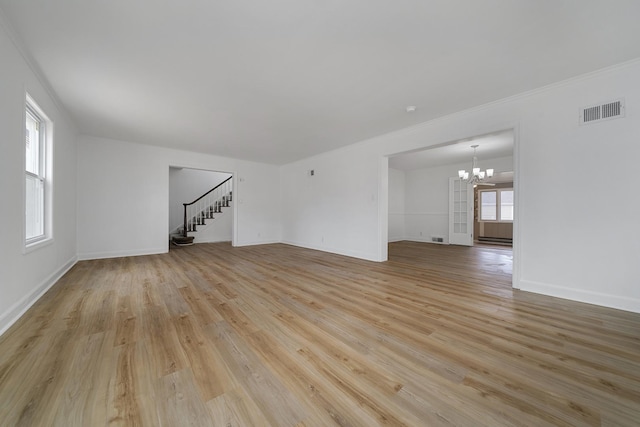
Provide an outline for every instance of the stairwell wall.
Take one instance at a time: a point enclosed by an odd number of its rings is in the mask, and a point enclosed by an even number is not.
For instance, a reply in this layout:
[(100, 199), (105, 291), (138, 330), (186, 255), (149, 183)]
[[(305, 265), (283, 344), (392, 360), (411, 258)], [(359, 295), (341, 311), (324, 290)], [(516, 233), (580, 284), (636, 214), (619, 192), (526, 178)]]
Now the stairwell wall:
[[(0, 223), (2, 227), (0, 242), (0, 335), (76, 262), (76, 158), (77, 130), (67, 114), (31, 66), (29, 61), (17, 42), (11, 29), (0, 14), (0, 145)], [(25, 210), (24, 192), (25, 178), (25, 145), (24, 132), (25, 92), (29, 93), (53, 122), (53, 174), (52, 239), (49, 244), (25, 253), (24, 248), (23, 233)]]
[(228, 242), (232, 240), (233, 224), (232, 220), (233, 216), (233, 201), (230, 201), (228, 207), (221, 208), (221, 212), (214, 214), (214, 219), (206, 219), (206, 225), (197, 227), (197, 232), (188, 233), (194, 237), (194, 243), (203, 243)]

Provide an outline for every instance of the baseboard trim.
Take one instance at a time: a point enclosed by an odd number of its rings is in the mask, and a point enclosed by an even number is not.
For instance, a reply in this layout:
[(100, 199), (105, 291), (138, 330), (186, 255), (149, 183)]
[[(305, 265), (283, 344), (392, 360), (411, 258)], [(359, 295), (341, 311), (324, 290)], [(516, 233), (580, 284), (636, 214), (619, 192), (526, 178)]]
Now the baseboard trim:
[(518, 284), (519, 291), (524, 291), (580, 302), (621, 310), (637, 313), (640, 313), (640, 299), (620, 296), (584, 290), (526, 280), (521, 280)]
[(378, 262), (382, 261), (372, 254), (368, 254), (355, 251), (348, 251), (342, 250), (335, 248), (318, 246), (312, 245), (308, 245), (300, 243), (293, 242), (285, 240), (281, 243), (302, 248), (315, 250), (325, 252), (331, 253), (335, 254), (364, 260)]
[(276, 244), (282, 242), (279, 240), (265, 240), (263, 241), (243, 242), (234, 244), (234, 247), (252, 246), (261, 245)]
[(230, 242), (232, 241), (230, 237), (229, 238), (217, 239), (218, 240), (196, 241), (195, 238), (193, 244), (197, 244), (216, 243)]
[(74, 257), (49, 276), (37, 287), (14, 304), (4, 313), (0, 317), (0, 336), (2, 335), (25, 314), (28, 309), (34, 304), (65, 274), (77, 263), (78, 257), (74, 256)]
[(430, 239), (424, 238), (408, 237), (401, 240), (412, 242), (425, 243), (426, 243), (442, 245), (449, 245), (448, 241), (439, 242), (435, 242)]
[(123, 257), (136, 256), (153, 255), (167, 253), (169, 247), (162, 247), (160, 248), (156, 248), (136, 250), (120, 251), (95, 252), (89, 253), (80, 253), (77, 259), (81, 261), (86, 260), (104, 259), (111, 258), (119, 258)]

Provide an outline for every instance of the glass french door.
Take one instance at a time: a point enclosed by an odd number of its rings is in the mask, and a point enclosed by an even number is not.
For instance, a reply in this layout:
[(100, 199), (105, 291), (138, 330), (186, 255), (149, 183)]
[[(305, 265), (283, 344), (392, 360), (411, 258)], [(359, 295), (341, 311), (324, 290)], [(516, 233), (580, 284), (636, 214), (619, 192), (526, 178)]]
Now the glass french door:
[(449, 243), (457, 245), (473, 246), (473, 186), (458, 178), (449, 178)]

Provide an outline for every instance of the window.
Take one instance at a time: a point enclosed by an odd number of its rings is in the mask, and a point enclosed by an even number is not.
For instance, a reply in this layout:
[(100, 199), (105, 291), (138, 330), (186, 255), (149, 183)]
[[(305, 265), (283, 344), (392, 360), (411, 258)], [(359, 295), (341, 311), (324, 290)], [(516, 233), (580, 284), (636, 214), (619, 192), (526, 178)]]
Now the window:
[(27, 248), (50, 238), (51, 234), (50, 226), (51, 186), (50, 178), (51, 174), (49, 165), (51, 133), (51, 123), (33, 100), (27, 95), (25, 116), (25, 244)]
[(499, 221), (504, 222), (513, 221), (514, 217), (514, 193), (512, 188), (507, 189), (485, 190), (479, 191), (480, 205), (480, 221)]

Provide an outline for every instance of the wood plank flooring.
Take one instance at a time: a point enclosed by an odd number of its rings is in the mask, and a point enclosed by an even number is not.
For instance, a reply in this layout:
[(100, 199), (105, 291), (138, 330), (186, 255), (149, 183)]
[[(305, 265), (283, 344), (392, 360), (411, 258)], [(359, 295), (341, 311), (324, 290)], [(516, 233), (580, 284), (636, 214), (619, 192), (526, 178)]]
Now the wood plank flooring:
[(390, 262), (375, 263), (278, 244), (239, 248), (224, 244), (205, 244), (172, 249), (169, 254), (79, 262), (0, 339), (0, 426), (267, 426), (640, 426), (640, 315), (511, 290), (511, 249), (498, 247), (461, 247), (402, 242), (390, 245)]

